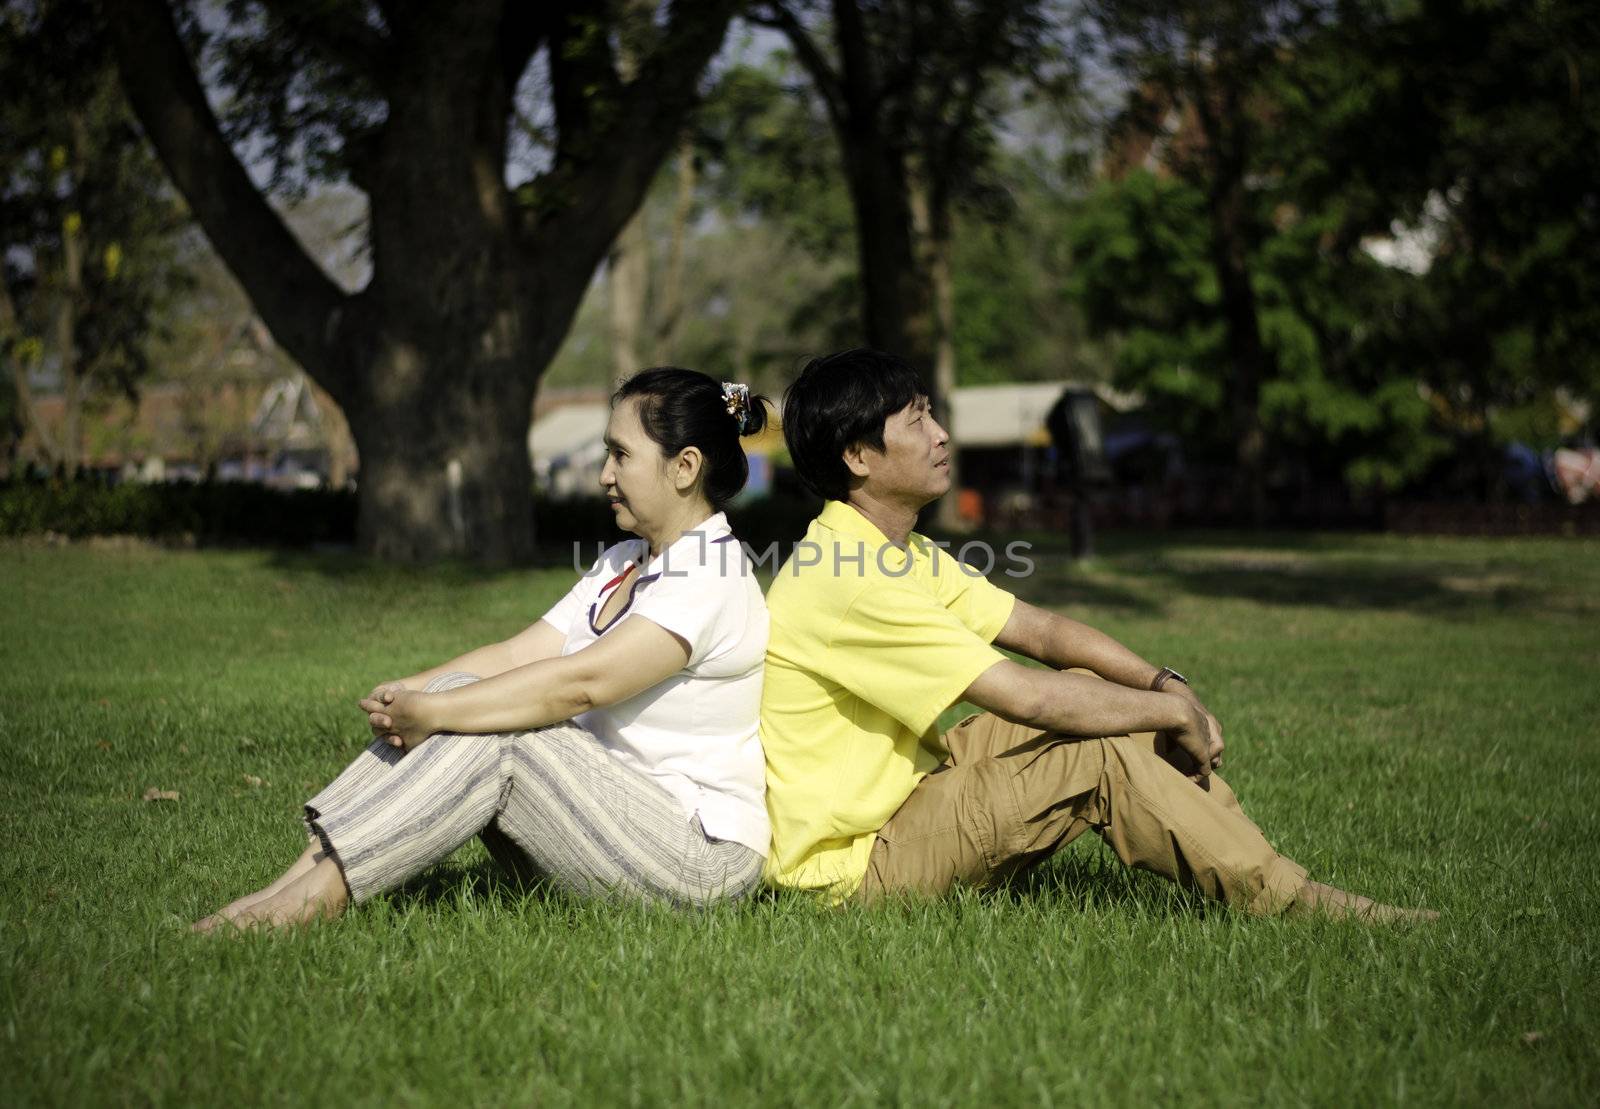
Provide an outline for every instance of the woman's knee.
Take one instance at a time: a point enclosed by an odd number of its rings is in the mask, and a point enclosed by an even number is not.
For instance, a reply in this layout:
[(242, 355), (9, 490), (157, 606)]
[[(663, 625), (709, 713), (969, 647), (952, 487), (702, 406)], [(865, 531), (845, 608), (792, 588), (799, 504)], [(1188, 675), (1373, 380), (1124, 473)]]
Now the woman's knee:
[(428, 681), (424, 691), (430, 693), (440, 692), (473, 683), (481, 680), (478, 676), (470, 673), (457, 671), (441, 674)]

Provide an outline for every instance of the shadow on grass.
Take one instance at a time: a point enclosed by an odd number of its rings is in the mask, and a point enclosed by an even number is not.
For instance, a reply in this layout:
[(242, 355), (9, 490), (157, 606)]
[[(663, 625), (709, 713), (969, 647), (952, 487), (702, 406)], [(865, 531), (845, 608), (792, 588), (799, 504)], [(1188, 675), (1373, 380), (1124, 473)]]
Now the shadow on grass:
[(1103, 850), (1090, 853), (1065, 851), (1019, 874), (993, 892), (993, 896), (1015, 903), (1029, 901), (1044, 904), (1055, 903), (1074, 911), (1102, 909), (1125, 909), (1157, 913), (1183, 919), (1200, 919), (1223, 908), (1197, 891), (1130, 869), (1109, 858)]
[[(1043, 908), (1058, 907), (1066, 912), (1120, 910), (1198, 920), (1221, 908), (1199, 893), (1126, 868), (1099, 851), (1091, 853), (1064, 852), (977, 896), (1003, 903), (1020, 904), (1032, 902)], [(428, 912), (448, 912), (464, 905), (507, 905), (528, 900), (572, 906), (596, 904), (592, 899), (574, 897), (538, 876), (513, 877), (489, 859), (466, 865), (440, 864), (382, 896), (385, 903), (399, 915), (418, 908)], [(808, 910), (821, 907), (811, 894), (762, 886), (734, 908), (738, 912), (762, 913), (793, 908)], [(852, 911), (871, 911), (899, 905), (901, 910), (927, 908), (930, 903), (919, 897), (900, 902), (892, 898), (880, 905), (852, 907)], [(948, 901), (949, 897), (936, 897), (932, 903)]]
[[(1028, 603), (1045, 608), (1095, 607), (1114, 610), (1133, 615), (1157, 617), (1166, 615), (1166, 606), (1148, 594), (1076, 573), (1071, 568), (1052, 568), (1023, 579), (998, 578), (995, 583)], [(1159, 589), (1152, 588), (1150, 593), (1160, 593)]]
[(1473, 609), (1517, 610), (1535, 607), (1545, 599), (1543, 593), (1521, 583), (1487, 576), (1469, 577), (1441, 568), (1426, 571), (1413, 568), (1267, 566), (1245, 562), (1234, 566), (1215, 565), (1202, 568), (1168, 567), (1158, 572), (1169, 586), (1190, 597), (1247, 600), (1264, 604), (1392, 611), (1405, 610), (1450, 615)]
[[(1088, 566), (1071, 561), (1068, 546), (1057, 537), (1033, 535), (1030, 555), (1038, 568), (1025, 579), (997, 579), (997, 583), (1033, 604), (1050, 607), (1097, 606), (1144, 615), (1165, 615), (1169, 601), (1179, 597), (1252, 601), (1272, 605), (1424, 612), (1433, 615), (1459, 615), (1477, 611), (1517, 611), (1550, 606), (1556, 598), (1529, 566), (1492, 572), (1479, 564), (1397, 557), (1392, 560), (1349, 559), (1349, 537), (1277, 535), (1206, 535), (1181, 538), (1121, 536)], [(1105, 581), (1106, 569), (1117, 581)]]
[(552, 885), (538, 878), (520, 878), (510, 875), (490, 859), (466, 865), (452, 865), (447, 862), (433, 867), (384, 895), (391, 908), (400, 912), (415, 908), (432, 909), (439, 907), (448, 908), (463, 902), (519, 901), (529, 896), (546, 897), (562, 896)]

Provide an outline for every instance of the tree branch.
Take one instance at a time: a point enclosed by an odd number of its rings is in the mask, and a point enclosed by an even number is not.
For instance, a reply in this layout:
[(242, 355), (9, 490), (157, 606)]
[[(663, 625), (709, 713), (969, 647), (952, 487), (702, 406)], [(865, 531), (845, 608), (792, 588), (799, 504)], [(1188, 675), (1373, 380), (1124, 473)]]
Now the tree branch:
[(797, 17), (781, 3), (771, 3), (766, 9), (767, 15), (750, 14), (745, 17), (755, 23), (781, 31), (790, 41), (802, 66), (811, 77), (830, 114), (836, 121), (841, 120), (848, 109), (842, 80), (813, 37)]
[(541, 5), (522, 3), (507, 4), (503, 14), (499, 36), (501, 59), (506, 86), (514, 100), (516, 88), (529, 63), (541, 45), (551, 33), (553, 23), (549, 10)]
[(349, 5), (325, 3), (309, 5), (300, 0), (257, 0), (300, 41), (307, 42), (334, 62), (372, 82), (375, 87), (383, 87), (389, 43), (384, 33), (363, 19), (358, 9)]
[[(534, 183), (554, 201), (534, 212), (527, 245), (537, 254), (549, 249), (572, 249), (598, 259), (641, 202), (653, 176), (680, 133), (683, 120), (695, 102), (699, 78), (719, 46), (740, 0), (698, 0), (674, 5), (672, 21), (653, 50), (638, 59), (634, 79), (622, 85), (611, 70), (612, 86), (603, 112), (569, 106), (567, 120), (562, 120), (557, 161), (552, 170)], [(587, 129), (577, 134), (568, 133), (569, 120), (581, 117)], [(551, 36), (552, 74), (559, 51), (555, 35)]]
[(621, 88), (602, 4), (581, 3), (557, 16), (549, 32), (549, 63), (552, 105), (557, 125), (557, 165), (585, 164), (596, 153), (595, 132), (608, 129), (608, 121), (601, 117), (608, 107), (617, 107)]
[(250, 300), (279, 343), (336, 396), (344, 384), (342, 366), (330, 357), (347, 298), (299, 244), (251, 181), (221, 133), (164, 0), (124, 0), (109, 9), (110, 33), (125, 91), (134, 110), (161, 159), (212, 244), (250, 296)]

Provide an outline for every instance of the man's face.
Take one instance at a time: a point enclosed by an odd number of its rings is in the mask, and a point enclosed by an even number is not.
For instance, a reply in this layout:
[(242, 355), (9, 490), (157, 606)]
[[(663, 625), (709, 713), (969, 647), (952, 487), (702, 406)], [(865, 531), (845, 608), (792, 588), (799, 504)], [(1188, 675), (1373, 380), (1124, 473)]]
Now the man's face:
[(881, 499), (900, 501), (920, 507), (935, 500), (950, 489), (949, 434), (934, 420), (927, 397), (920, 397), (887, 418), (884, 429), (884, 450), (880, 452), (870, 447), (860, 447), (860, 462), (867, 470), (864, 491)]

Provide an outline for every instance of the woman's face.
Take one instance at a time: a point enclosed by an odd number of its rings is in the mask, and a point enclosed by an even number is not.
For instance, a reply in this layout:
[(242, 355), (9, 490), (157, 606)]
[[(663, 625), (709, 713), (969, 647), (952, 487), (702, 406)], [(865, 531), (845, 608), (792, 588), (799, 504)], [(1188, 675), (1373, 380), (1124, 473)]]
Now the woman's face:
[(620, 402), (612, 409), (604, 439), (608, 452), (600, 477), (600, 484), (611, 505), (617, 523), (624, 530), (648, 537), (653, 529), (666, 521), (681, 499), (674, 479), (679, 460), (664, 458), (661, 449), (645, 432), (639, 417), (639, 398), (629, 397)]

